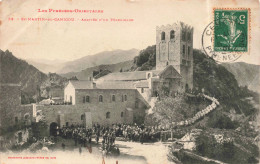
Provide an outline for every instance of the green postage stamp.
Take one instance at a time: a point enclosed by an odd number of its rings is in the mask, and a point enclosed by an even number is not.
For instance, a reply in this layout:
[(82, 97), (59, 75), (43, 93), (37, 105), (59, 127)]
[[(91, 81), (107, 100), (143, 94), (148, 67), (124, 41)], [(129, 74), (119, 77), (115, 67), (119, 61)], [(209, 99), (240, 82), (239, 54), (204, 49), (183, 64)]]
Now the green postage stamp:
[(248, 52), (249, 40), (249, 29), (250, 31), (249, 22), (250, 10), (248, 9), (232, 9), (226, 8), (228, 9), (214, 9), (214, 51), (221, 52)]

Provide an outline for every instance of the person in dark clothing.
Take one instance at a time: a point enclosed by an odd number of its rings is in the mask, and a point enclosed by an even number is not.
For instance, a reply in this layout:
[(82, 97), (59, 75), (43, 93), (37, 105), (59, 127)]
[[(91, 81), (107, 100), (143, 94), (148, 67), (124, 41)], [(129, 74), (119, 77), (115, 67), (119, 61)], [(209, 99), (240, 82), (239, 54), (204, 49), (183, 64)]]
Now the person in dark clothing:
[(82, 153), (82, 149), (80, 145), (79, 150), (80, 155)]
[(62, 146), (61, 144), (63, 151), (65, 151), (65, 147), (66, 147), (64, 143), (62, 143)]

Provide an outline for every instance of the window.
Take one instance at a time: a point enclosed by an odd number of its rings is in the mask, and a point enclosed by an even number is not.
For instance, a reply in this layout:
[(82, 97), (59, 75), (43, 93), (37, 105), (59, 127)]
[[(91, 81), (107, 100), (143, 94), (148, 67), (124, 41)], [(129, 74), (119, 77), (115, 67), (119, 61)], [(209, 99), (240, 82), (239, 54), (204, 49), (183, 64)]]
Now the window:
[(183, 57), (185, 57), (185, 45), (183, 45)]
[(124, 112), (121, 112), (121, 117), (124, 117)]
[(188, 59), (190, 56), (190, 46), (188, 46)]
[(66, 127), (70, 126), (69, 125), (69, 122), (66, 122)]
[(144, 88), (141, 88), (141, 93), (144, 93)]
[(173, 29), (170, 33), (170, 39), (174, 39), (175, 37), (175, 31)]
[(85, 115), (83, 113), (81, 116), (81, 120), (84, 120), (85, 119)]
[(24, 119), (27, 120), (28, 120), (30, 116), (27, 112), (24, 116)]
[(161, 35), (161, 40), (165, 40), (165, 32), (162, 32)]
[(116, 101), (115, 95), (112, 95), (112, 101)]
[(182, 32), (182, 40), (185, 41), (186, 41), (186, 34), (183, 30)]
[(89, 103), (90, 101), (90, 97), (88, 96), (86, 96), (86, 102)]
[(127, 101), (127, 95), (125, 95), (125, 101)]
[(188, 41), (191, 41), (191, 32), (189, 32), (188, 35)]
[(166, 63), (166, 66), (168, 66), (168, 60)]
[(188, 46), (188, 52), (187, 56), (189, 57), (187, 57), (189, 60), (190, 56), (190, 46)]
[(70, 96), (70, 103), (72, 103), (72, 96)]
[(86, 101), (86, 97), (84, 95), (83, 97), (83, 103), (87, 102)]
[(124, 102), (124, 95), (122, 95), (122, 102)]
[(107, 112), (106, 115), (106, 119), (109, 119), (110, 117), (110, 112)]
[(101, 95), (99, 95), (99, 102), (103, 102), (103, 96)]

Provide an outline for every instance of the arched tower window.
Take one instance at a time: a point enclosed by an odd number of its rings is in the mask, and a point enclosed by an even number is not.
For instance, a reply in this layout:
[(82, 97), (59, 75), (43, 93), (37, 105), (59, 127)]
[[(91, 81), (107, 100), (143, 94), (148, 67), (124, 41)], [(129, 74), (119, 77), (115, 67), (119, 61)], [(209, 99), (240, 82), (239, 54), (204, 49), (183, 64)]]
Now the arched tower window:
[(188, 35), (188, 41), (191, 41), (191, 32), (189, 32)]
[(168, 64), (168, 60), (166, 63), (166, 66), (168, 66), (169, 62)]
[(161, 35), (161, 40), (165, 40), (165, 32), (162, 32)]
[(183, 54), (183, 58), (185, 58), (185, 45), (183, 45), (183, 51), (182, 49)]
[(101, 95), (99, 95), (99, 102), (103, 102), (103, 96)]
[(127, 101), (127, 95), (125, 95), (125, 101)]
[(170, 32), (170, 39), (174, 39), (175, 37), (175, 32), (176, 31), (172, 30)]
[(107, 112), (106, 115), (106, 119), (109, 119), (110, 117), (110, 112)]
[(182, 40), (185, 41), (186, 41), (186, 32), (184, 31), (182, 31)]
[(188, 46), (187, 58), (190, 59), (190, 46)]
[(124, 112), (121, 112), (121, 117), (124, 117)]

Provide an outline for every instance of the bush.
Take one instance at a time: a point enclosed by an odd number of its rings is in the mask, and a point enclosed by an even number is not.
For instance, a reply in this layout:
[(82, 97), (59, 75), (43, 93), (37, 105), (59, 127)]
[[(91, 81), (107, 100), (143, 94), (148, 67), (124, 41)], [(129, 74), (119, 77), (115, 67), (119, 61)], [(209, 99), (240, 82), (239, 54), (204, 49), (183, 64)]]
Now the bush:
[(234, 142), (225, 142), (222, 144), (217, 142), (214, 136), (208, 135), (204, 134), (206, 133), (201, 133), (196, 139), (196, 150), (200, 155), (210, 157), (208, 158), (212, 158), (223, 161), (232, 161), (235, 155), (235, 147), (233, 143)]
[(240, 124), (236, 121), (233, 121), (228, 117), (222, 113), (218, 111), (215, 111), (213, 112), (209, 115), (210, 119), (208, 119), (207, 126), (211, 127), (211, 128), (228, 129), (236, 129), (239, 125)]

